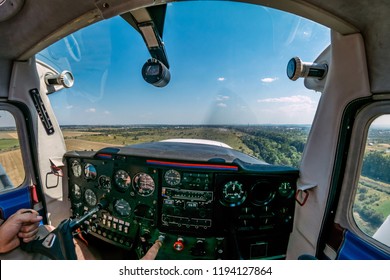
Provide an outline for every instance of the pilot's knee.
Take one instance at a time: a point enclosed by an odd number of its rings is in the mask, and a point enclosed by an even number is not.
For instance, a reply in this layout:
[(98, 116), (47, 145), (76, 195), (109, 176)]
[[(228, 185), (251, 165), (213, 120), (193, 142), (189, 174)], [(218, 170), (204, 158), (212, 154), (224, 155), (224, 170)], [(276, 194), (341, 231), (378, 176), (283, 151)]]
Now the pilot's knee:
[(91, 248), (83, 241), (77, 238), (74, 238), (75, 249), (78, 261), (79, 260), (97, 260), (102, 259), (99, 253), (94, 250)]

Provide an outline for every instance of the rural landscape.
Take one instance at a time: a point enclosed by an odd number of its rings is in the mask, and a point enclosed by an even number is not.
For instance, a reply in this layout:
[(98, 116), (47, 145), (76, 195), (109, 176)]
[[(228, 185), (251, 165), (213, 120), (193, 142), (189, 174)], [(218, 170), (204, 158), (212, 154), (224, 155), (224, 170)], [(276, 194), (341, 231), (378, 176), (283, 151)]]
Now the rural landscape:
[[(152, 125), (142, 126), (62, 126), (62, 130), (68, 152), (74, 150), (97, 150), (109, 146), (122, 146), (145, 142), (149, 142), (175, 138), (208, 139), (224, 142), (233, 148), (272, 164), (290, 166), (298, 168), (310, 128), (310, 126), (291, 125), (243, 126), (188, 126), (174, 125), (170, 126), (158, 125)], [(390, 129), (371, 129), (369, 133), (363, 165), (354, 205), (354, 217), (359, 227), (369, 235), (373, 234), (390, 213), (390, 161)], [(24, 179), (24, 172), (22, 167), (22, 161), (17, 134), (14, 128), (0, 128), (0, 161), (14, 185), (20, 185)]]

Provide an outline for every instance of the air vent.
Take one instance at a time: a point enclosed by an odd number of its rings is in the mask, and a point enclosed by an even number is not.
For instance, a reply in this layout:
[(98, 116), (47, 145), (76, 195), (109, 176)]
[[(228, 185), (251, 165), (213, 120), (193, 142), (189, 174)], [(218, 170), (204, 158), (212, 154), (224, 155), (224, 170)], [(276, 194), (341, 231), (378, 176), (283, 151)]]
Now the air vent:
[(0, 22), (6, 21), (7, 20), (15, 16), (21, 9), (24, 3), (24, 0), (0, 0)]
[(48, 135), (54, 134), (54, 128), (52, 123), (45, 106), (40, 95), (38, 90), (36, 89), (31, 89), (30, 92), (33, 101), (38, 114), (45, 129)]

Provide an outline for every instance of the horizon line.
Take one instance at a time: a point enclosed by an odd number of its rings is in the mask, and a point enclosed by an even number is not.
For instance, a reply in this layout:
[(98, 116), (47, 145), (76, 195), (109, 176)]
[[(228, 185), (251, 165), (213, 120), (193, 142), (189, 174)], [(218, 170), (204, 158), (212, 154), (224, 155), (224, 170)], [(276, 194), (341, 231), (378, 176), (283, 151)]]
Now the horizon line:
[(75, 126), (95, 126), (106, 127), (133, 126), (311, 126), (311, 124), (291, 124), (285, 123), (287, 124), (72, 124), (60, 125), (60, 127)]

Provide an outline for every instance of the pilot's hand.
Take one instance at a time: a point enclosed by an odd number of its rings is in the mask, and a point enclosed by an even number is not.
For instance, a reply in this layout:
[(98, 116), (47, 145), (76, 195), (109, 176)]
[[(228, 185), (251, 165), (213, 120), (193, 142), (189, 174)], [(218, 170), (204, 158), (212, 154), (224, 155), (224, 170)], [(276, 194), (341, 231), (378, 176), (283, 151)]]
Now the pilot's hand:
[(20, 239), (27, 243), (35, 239), (38, 229), (39, 224), (42, 218), (37, 211), (30, 209), (20, 209), (6, 220), (0, 227), (0, 253), (4, 253), (12, 250), (20, 245)]
[(156, 240), (152, 247), (148, 250), (144, 257), (141, 258), (141, 260), (154, 260), (156, 257), (160, 248), (161, 248), (162, 244), (161, 240)]

